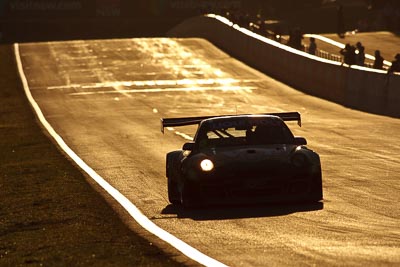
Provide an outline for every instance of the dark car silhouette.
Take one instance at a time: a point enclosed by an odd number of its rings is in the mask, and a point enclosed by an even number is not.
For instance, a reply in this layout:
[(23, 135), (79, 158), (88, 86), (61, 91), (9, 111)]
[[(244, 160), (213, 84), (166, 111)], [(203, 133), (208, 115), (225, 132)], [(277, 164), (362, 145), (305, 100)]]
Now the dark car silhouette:
[(182, 149), (167, 153), (166, 160), (166, 174), (168, 181), (168, 193), (169, 201), (173, 204), (181, 204), (187, 207), (219, 203), (223, 204), (236, 203), (313, 201), (319, 201), (323, 199), (321, 167), (319, 155), (315, 152), (306, 147), (307, 142), (305, 138), (294, 136), (284, 121), (297, 121), (301, 126), (301, 118), (299, 113), (295, 112), (267, 114), (201, 117), (177, 118), (162, 118), (162, 131), (167, 127), (172, 127), (197, 124), (199, 125), (193, 142), (185, 143)]

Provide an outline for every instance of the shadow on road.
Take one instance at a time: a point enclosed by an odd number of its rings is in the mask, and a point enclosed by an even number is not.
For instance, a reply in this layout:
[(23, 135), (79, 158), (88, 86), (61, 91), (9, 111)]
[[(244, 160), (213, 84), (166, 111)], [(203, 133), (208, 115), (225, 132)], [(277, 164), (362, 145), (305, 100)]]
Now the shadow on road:
[(166, 215), (176, 214), (178, 218), (190, 218), (196, 220), (220, 220), (244, 218), (269, 217), (282, 216), (294, 213), (322, 210), (325, 205), (321, 202), (317, 202), (315, 203), (303, 203), (281, 204), (268, 204), (247, 206), (225, 206), (205, 207), (188, 209), (177, 205), (168, 205), (162, 210), (161, 214)]

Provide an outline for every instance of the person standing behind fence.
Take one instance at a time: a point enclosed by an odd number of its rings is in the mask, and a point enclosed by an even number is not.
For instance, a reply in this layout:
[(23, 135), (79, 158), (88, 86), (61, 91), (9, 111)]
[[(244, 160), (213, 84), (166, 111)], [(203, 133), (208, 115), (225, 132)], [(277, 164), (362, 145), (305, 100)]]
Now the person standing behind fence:
[(400, 72), (400, 53), (395, 56), (395, 60), (391, 62), (393, 63), (392, 64), (388, 71), (390, 73), (396, 72)]
[(373, 68), (376, 69), (383, 69), (383, 65), (384, 59), (381, 55), (379, 50), (376, 50), (375, 53), (375, 59), (373, 64)]
[(340, 38), (344, 38), (345, 36), (344, 15), (343, 17), (343, 6), (341, 5), (340, 4), (337, 8), (337, 33)]
[(301, 32), (300, 28), (296, 27), (294, 30), (290, 30), (289, 37), (289, 39), (287, 45), (298, 50), (303, 50), (304, 46), (303, 48), (302, 42), (303, 36)]
[(361, 42), (357, 42), (356, 45), (358, 51), (359, 52), (355, 54), (355, 60), (356, 65), (363, 66), (364, 66), (365, 60), (365, 48), (366, 47), (362, 46)]
[(316, 53), (316, 51), (317, 47), (316, 42), (314, 37), (310, 37), (310, 42), (308, 50), (309, 54), (315, 55)]
[(354, 65), (355, 63), (355, 47), (351, 45), (349, 43), (345, 45), (345, 48), (340, 50), (340, 54), (342, 54), (344, 58), (344, 63), (350, 65)]
[(340, 54), (343, 55), (343, 63), (349, 64), (349, 58), (348, 60), (349, 55), (349, 51), (350, 45), (351, 44), (347, 43), (344, 48), (340, 50)]

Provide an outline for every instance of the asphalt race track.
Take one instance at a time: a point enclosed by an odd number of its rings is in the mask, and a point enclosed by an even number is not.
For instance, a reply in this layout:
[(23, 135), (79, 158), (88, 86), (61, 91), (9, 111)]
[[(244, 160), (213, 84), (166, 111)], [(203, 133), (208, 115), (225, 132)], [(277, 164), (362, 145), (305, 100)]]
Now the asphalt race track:
[[(361, 112), (304, 94), (252, 69), (222, 52), (203, 39), (147, 39), (100, 40), (20, 44), (20, 51), (23, 68), (32, 94), (49, 122), (71, 148), (90, 166), (138, 207), (154, 223), (205, 254), (225, 264), (232, 266), (319, 265), (391, 266), (400, 264), (400, 120)], [(275, 112), (298, 111), (302, 113), (303, 127), (298, 127), (296, 123), (288, 123), (294, 134), (306, 137), (310, 147), (321, 155), (324, 184), (324, 202), (315, 204), (238, 206), (232, 207), (218, 207), (188, 211), (168, 205), (165, 172), (165, 154), (169, 151), (181, 148), (184, 142), (194, 135), (195, 127), (169, 128), (163, 136), (160, 130), (160, 118), (243, 113)]]

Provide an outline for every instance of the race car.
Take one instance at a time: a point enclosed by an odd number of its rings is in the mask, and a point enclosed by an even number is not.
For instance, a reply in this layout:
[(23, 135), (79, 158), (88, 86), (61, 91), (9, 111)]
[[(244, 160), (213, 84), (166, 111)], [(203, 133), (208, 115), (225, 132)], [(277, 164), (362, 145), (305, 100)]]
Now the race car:
[(323, 199), (322, 179), (320, 158), (317, 153), (306, 147), (307, 143), (306, 138), (294, 136), (284, 121), (297, 121), (301, 127), (301, 115), (297, 112), (279, 113), (196, 117), (176, 118), (161, 118), (162, 133), (166, 127), (174, 127), (199, 124), (193, 141), (184, 144), (182, 149), (166, 153), (166, 173), (168, 184), (168, 199), (173, 204), (180, 204), (186, 207), (197, 206), (204, 206), (210, 204), (223, 204), (269, 202), (288, 202), (307, 201), (316, 202)]

